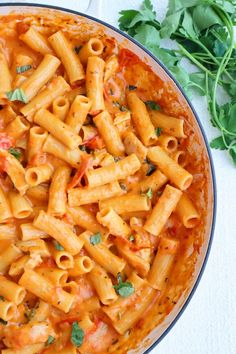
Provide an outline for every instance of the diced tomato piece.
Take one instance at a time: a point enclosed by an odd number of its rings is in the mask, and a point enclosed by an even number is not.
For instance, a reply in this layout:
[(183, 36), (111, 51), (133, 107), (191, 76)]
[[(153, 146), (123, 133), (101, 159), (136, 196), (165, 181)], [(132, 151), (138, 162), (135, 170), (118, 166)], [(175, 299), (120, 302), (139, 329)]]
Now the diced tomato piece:
[(92, 162), (93, 160), (91, 156), (85, 155), (81, 157), (81, 162), (79, 168), (75, 174), (71, 181), (68, 185), (67, 189), (71, 189), (80, 184), (82, 178), (86, 172), (88, 168), (92, 166)]
[(17, 22), (17, 31), (19, 35), (22, 34), (26, 33), (28, 30), (30, 26), (28, 26), (30, 25), (23, 22), (19, 22), (18, 24)]
[(10, 136), (6, 134), (8, 133), (2, 132), (0, 134), (0, 148), (6, 150), (7, 150), (14, 145), (14, 139)]

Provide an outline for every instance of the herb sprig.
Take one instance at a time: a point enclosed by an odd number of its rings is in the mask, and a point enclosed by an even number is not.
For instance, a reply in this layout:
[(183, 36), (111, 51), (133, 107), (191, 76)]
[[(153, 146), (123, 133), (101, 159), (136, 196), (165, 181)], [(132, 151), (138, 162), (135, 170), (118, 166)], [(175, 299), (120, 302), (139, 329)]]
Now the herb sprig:
[(118, 273), (117, 276), (117, 280), (118, 284), (113, 286), (116, 291), (119, 295), (123, 297), (127, 297), (133, 294), (134, 293), (134, 289), (133, 285), (129, 282), (124, 282), (122, 281), (122, 277), (120, 273)]
[[(211, 147), (217, 149), (228, 150), (236, 166), (236, 70), (236, 47), (234, 40), (233, 27), (236, 23), (236, 8), (234, 0), (169, 0), (168, 9), (166, 16), (163, 22), (158, 21), (151, 0), (144, 0), (141, 7), (140, 11), (132, 10), (124, 10), (120, 12), (119, 25), (121, 30), (125, 31), (149, 49), (156, 57), (162, 61), (180, 83), (190, 98), (193, 92), (207, 98), (208, 109), (211, 115), (211, 124), (218, 129), (221, 135), (211, 142)], [(187, 58), (197, 68), (196, 72), (190, 73), (186, 71), (182, 62), (182, 58)], [(178, 49), (170, 49), (163, 45), (162, 38), (174, 39), (178, 45)], [(219, 89), (223, 90), (227, 98), (227, 104), (220, 104), (218, 97)]]

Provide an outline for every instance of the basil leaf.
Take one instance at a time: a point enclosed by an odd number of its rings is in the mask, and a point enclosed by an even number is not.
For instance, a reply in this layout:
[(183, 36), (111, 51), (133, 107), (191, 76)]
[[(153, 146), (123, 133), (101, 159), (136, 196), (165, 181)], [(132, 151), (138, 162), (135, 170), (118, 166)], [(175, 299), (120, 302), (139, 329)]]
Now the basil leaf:
[(155, 130), (156, 135), (159, 137), (161, 135), (162, 129), (163, 128), (157, 127)]
[(26, 65), (22, 66), (16, 67), (16, 70), (17, 74), (20, 74), (25, 72), (31, 69), (33, 67), (30, 65)]
[(101, 234), (102, 233), (98, 232), (94, 234), (95, 235), (90, 236), (90, 242), (92, 245), (96, 245), (100, 243), (102, 239)]
[(72, 344), (76, 346), (76, 347), (80, 347), (82, 345), (84, 338), (84, 332), (80, 326), (79, 326), (77, 321), (74, 321), (72, 325), (71, 340)]
[(24, 92), (21, 88), (17, 88), (14, 90), (10, 91), (6, 93), (7, 98), (11, 101), (20, 101), (24, 103), (27, 103), (28, 101), (26, 96)]
[(149, 188), (145, 194), (150, 200), (153, 196), (153, 193), (151, 188)]
[(131, 242), (133, 242), (135, 239), (134, 235), (130, 235), (129, 240)]
[(12, 148), (8, 148), (10, 149), (8, 150), (10, 154), (14, 156), (15, 158), (19, 160), (21, 156), (21, 152), (17, 149), (15, 149), (11, 147)]
[(49, 335), (46, 344), (45, 342), (45, 346), (49, 346), (50, 345), (55, 341), (55, 337), (54, 337), (50, 335)]
[(146, 106), (152, 110), (160, 110), (160, 106), (154, 101), (145, 101)]
[(113, 285), (114, 288), (119, 295), (123, 297), (127, 297), (134, 293), (134, 289), (133, 285), (129, 282), (123, 282), (122, 279), (121, 273), (118, 273), (117, 275), (117, 279), (118, 283), (117, 285)]
[(54, 242), (55, 249), (59, 251), (64, 251), (64, 247), (57, 242)]

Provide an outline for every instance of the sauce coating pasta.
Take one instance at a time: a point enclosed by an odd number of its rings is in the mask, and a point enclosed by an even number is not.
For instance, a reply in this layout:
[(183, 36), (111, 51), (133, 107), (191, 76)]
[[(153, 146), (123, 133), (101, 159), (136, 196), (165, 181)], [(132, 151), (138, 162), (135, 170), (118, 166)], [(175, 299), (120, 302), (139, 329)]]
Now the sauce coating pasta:
[[(126, 353), (171, 312), (181, 295), (188, 287), (203, 239), (207, 200), (206, 160), (198, 157), (192, 146), (197, 143), (197, 137), (190, 126), (188, 112), (178, 99), (174, 90), (151, 70), (140, 58), (100, 30), (93, 30), (71, 17), (62, 17), (52, 13), (42, 15), (9, 15), (0, 17), (0, 149), (0, 346), (1, 354), (27, 353), (31, 354), (70, 353), (90, 354), (103, 353)], [(186, 157), (184, 167), (174, 156), (179, 152), (184, 152)]]

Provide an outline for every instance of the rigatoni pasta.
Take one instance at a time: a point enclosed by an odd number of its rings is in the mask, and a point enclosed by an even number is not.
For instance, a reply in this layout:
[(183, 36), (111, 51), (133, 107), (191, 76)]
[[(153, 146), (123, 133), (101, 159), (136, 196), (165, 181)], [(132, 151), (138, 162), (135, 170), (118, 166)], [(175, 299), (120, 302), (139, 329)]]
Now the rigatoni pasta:
[(195, 158), (192, 147), (194, 135), (190, 136), (187, 112), (170, 87), (133, 53), (105, 34), (102, 29), (97, 32), (72, 18), (57, 17), (54, 12), (42, 17), (31, 14), (12, 15), (0, 18), (1, 44), (0, 49), (0, 290), (1, 354), (52, 354), (123, 353), (135, 347), (136, 333), (142, 337), (146, 330), (146, 323), (160, 321), (170, 312), (187, 286), (200, 248), (205, 217), (204, 196), (208, 197), (200, 154)]

